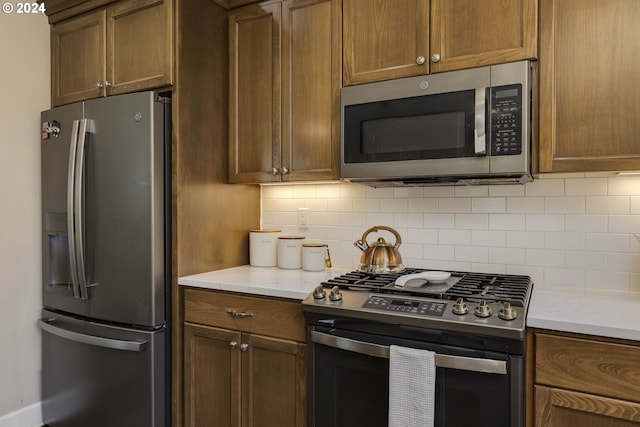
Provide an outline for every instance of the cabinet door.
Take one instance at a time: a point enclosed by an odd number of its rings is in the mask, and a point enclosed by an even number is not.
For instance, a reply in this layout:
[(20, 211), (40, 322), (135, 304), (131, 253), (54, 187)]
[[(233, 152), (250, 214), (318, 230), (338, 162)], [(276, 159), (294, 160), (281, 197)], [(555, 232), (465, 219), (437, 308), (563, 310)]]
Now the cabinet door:
[(239, 347), (241, 338), (240, 333), (223, 329), (195, 325), (186, 323), (184, 327), (184, 377), (185, 427), (219, 426), (240, 427), (240, 393), (241, 379), (240, 375), (241, 361)]
[(535, 400), (536, 404), (535, 427), (637, 427), (640, 422), (640, 404), (621, 400), (606, 398), (594, 395), (540, 386), (535, 386)]
[(243, 427), (301, 427), (306, 426), (306, 390), (305, 345), (290, 341), (249, 334), (243, 334), (242, 363), (242, 374), (243, 390), (242, 397)]
[(280, 81), (281, 77), (280, 62), (280, 31), (281, 5), (277, 3), (252, 5), (230, 12), (229, 33), (230, 74), (229, 78), (230, 102), (229, 119), (230, 123), (229, 138), (229, 181), (235, 183), (280, 181), (281, 136), (280, 131)]
[(640, 122), (636, 117), (640, 95), (640, 44), (636, 42), (640, 37), (640, 3), (636, 0), (540, 0), (540, 172), (620, 171), (640, 169), (640, 145), (638, 141)]
[(111, 95), (155, 88), (172, 84), (173, 65), (173, 43), (172, 0), (139, 0), (137, 1), (123, 1), (108, 9), (108, 37), (107, 60), (108, 91)]
[(537, 0), (513, 0), (509, 1), (499, 0), (431, 0), (431, 72), (436, 72), (509, 62), (537, 57)]
[(340, 129), (339, 125), (341, 58), (341, 0), (290, 0), (283, 3), (282, 42), (282, 124), (282, 181), (291, 181), (331, 179), (338, 178), (338, 164)]
[(105, 11), (97, 11), (92, 13), (69, 19), (52, 25), (51, 30), (52, 89), (52, 104), (55, 106), (98, 97), (105, 95), (103, 84), (106, 78), (105, 59)]
[(363, 83), (424, 74), (428, 73), (429, 59), (429, 0), (343, 0), (343, 56), (344, 66), (343, 70), (344, 86)]

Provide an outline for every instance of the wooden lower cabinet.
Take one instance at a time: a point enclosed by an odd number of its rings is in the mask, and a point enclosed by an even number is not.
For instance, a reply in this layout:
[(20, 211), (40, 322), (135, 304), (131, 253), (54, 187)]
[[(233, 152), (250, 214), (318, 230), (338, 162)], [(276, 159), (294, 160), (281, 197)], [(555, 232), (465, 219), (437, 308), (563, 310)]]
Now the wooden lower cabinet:
[[(248, 332), (254, 323), (264, 324), (269, 318), (292, 319), (291, 312), (297, 308), (301, 312), (300, 303), (256, 297), (236, 296), (226, 293), (186, 290), (185, 296), (184, 353), (184, 402), (185, 426), (198, 427), (280, 427), (284, 426), (299, 427), (306, 426), (306, 345), (299, 334), (292, 335), (284, 328), (274, 334), (292, 336), (288, 338)], [(251, 313), (251, 317), (235, 317), (234, 313)], [(237, 323), (237, 328), (229, 329), (229, 323)], [(209, 310), (215, 313), (211, 316), (206, 316)], [(295, 329), (304, 328), (303, 322)], [(195, 319), (206, 324), (189, 321)]]
[(604, 339), (581, 335), (536, 331), (535, 336), (535, 383), (534, 388), (535, 410), (535, 427), (623, 427), (640, 425), (640, 344), (627, 341)]

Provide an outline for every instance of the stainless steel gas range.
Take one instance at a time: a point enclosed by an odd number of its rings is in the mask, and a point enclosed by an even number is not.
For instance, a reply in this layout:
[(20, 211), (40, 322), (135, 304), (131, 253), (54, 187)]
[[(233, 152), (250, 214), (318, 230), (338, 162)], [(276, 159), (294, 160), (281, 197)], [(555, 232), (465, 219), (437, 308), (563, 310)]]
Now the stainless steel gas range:
[(435, 408), (435, 427), (450, 427), (470, 424), (500, 427), (523, 427), (525, 423), (525, 321), (533, 284), (529, 276), (462, 272), (442, 272), (420, 269), (406, 269), (400, 273), (374, 274), (357, 271), (341, 275), (320, 284), (302, 303), (308, 328), (309, 358), (309, 425), (316, 427), (365, 425), (370, 426), (387, 426), (389, 401), (389, 350), (393, 345), (436, 352), (435, 402), (423, 402)]

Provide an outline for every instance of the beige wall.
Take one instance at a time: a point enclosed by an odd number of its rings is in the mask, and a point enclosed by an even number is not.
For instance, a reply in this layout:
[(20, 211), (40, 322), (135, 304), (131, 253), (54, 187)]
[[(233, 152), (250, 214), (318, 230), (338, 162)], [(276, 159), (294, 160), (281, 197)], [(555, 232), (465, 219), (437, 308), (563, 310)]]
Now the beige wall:
[(40, 394), (40, 333), (36, 323), (41, 306), (40, 201), (40, 173), (39, 112), (50, 107), (49, 27), (45, 14), (22, 15), (0, 11), (0, 393), (0, 426), (30, 426), (38, 423)]

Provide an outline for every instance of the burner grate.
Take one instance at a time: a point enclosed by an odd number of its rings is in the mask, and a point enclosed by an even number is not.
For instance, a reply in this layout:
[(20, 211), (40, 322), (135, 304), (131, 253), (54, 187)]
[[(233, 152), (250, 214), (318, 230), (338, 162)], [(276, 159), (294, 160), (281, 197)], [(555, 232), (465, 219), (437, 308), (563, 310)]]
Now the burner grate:
[(461, 297), (468, 301), (477, 302), (484, 299), (488, 302), (509, 302), (513, 306), (523, 307), (526, 303), (531, 285), (531, 280), (528, 276), (508, 275), (498, 275), (471, 273), (467, 273), (445, 293), (451, 299)]

